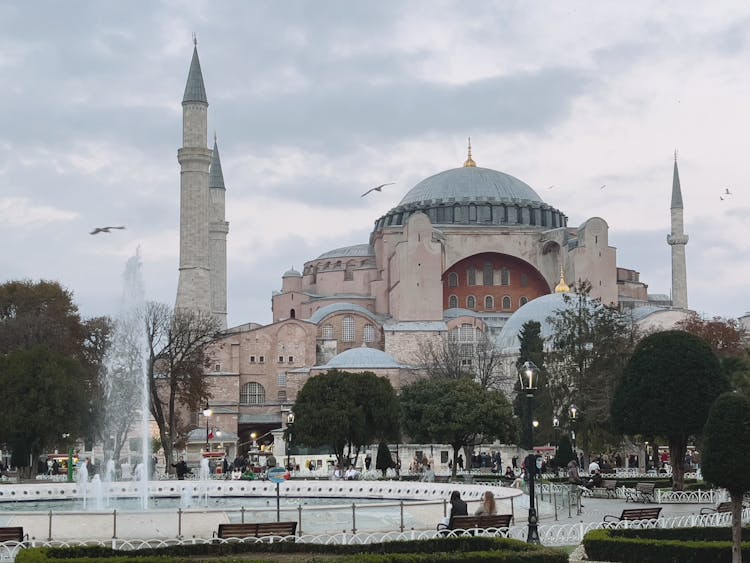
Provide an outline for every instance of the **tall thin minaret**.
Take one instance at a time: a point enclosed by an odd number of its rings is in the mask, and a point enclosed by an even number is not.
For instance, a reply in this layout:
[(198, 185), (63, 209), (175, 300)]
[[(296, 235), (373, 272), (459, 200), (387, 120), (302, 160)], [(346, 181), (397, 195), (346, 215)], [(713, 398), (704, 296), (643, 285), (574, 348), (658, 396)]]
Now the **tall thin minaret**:
[(222, 329), (227, 328), (227, 262), (226, 241), (229, 228), (229, 224), (225, 219), (225, 187), (216, 137), (215, 135), (209, 175), (209, 251), (211, 298), (211, 310), (219, 322)]
[(175, 307), (193, 310), (211, 311), (211, 294), (209, 252), (209, 168), (212, 152), (207, 146), (207, 112), (208, 104), (197, 49), (197, 42), (194, 35), (194, 49), (183, 99), (183, 146), (178, 151), (178, 158), (181, 168), (179, 280)]
[(672, 304), (673, 308), (688, 309), (686, 262), (685, 246), (688, 242), (688, 235), (684, 233), (683, 214), (683, 204), (677, 162), (677, 151), (675, 155), (671, 201), (671, 234), (667, 236), (667, 241), (671, 248), (672, 270)]

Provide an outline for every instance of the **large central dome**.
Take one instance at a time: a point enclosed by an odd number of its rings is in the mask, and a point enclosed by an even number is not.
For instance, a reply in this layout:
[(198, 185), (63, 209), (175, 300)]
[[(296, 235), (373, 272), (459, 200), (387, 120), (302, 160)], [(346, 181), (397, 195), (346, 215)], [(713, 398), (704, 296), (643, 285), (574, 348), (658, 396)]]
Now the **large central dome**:
[(462, 167), (444, 171), (422, 180), (407, 193), (401, 201), (399, 205), (422, 202), (441, 199), (447, 201), (452, 198), (456, 201), (462, 201), (465, 197), (470, 201), (524, 201), (543, 202), (538, 194), (528, 185), (522, 181), (510, 175), (491, 169), (476, 167)]

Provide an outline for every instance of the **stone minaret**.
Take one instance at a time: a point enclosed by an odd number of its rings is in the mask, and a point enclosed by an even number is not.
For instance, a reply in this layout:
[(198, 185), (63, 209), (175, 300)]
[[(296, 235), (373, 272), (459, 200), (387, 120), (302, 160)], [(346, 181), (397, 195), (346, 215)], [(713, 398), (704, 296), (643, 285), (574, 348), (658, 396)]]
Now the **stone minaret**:
[(225, 187), (216, 137), (215, 136), (209, 175), (209, 248), (211, 299), (211, 309), (223, 329), (227, 328), (227, 263), (226, 240), (230, 224), (225, 219)]
[(211, 288), (209, 254), (209, 168), (212, 152), (207, 146), (207, 112), (208, 104), (197, 49), (196, 40), (183, 99), (183, 146), (177, 151), (181, 170), (179, 278), (177, 291), (176, 308), (211, 311)]
[(688, 241), (688, 235), (684, 233), (683, 214), (683, 204), (677, 162), (677, 155), (675, 152), (672, 193), (671, 200), (671, 234), (667, 236), (667, 241), (671, 248), (672, 270), (672, 304), (673, 308), (688, 309), (686, 262), (685, 247)]

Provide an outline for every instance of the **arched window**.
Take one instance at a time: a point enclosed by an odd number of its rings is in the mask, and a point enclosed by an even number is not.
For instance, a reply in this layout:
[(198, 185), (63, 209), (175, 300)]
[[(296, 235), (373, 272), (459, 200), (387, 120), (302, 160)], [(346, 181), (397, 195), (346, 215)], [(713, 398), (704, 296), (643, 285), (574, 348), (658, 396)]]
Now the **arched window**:
[(510, 309), (511, 307), (511, 298), (508, 296), (504, 296), (502, 301), (502, 305), (503, 309)]
[(458, 286), (458, 274), (455, 272), (451, 272), (449, 275), (449, 284), (448, 284), (450, 288), (454, 288)]
[(465, 342), (469, 342), (473, 340), (473, 336), (474, 332), (472, 325), (467, 323), (463, 323), (460, 328), (459, 337), (460, 341)]
[(240, 403), (244, 405), (261, 405), (265, 403), (265, 390), (262, 385), (256, 382), (250, 382), (243, 385), (240, 395)]
[(501, 285), (505, 286), (509, 286), (510, 284), (510, 270), (507, 268), (502, 268), (501, 271)]
[(470, 267), (467, 271), (467, 285), (472, 286), (476, 285), (476, 271), (474, 267)]
[(329, 324), (323, 326), (322, 331), (322, 338), (325, 339), (333, 339), (334, 335), (333, 326)]
[(489, 262), (484, 265), (483, 276), (483, 286), (493, 286), (493, 264)]
[(355, 322), (352, 316), (348, 316), (343, 319), (343, 323), (342, 330), (343, 336), (342, 340), (345, 342), (353, 342), (355, 339)]
[(491, 296), (486, 296), (485, 299), (485, 309), (487, 310), (491, 310), (494, 308), (493, 297)]
[(372, 324), (368, 324), (364, 326), (364, 342), (370, 343), (375, 341), (375, 328)]
[(476, 305), (476, 301), (474, 296), (469, 296), (466, 301), (468, 310), (469, 309), (475, 309)]
[(519, 302), (521, 307), (522, 306), (525, 305), (527, 302), (528, 304), (528, 299), (525, 297), (521, 297)]
[(449, 298), (449, 308), (457, 308), (458, 306), (458, 297), (455, 295), (451, 295)]
[(290, 312), (290, 317), (291, 319), (295, 319), (296, 317), (296, 313), (295, 309), (291, 309)]

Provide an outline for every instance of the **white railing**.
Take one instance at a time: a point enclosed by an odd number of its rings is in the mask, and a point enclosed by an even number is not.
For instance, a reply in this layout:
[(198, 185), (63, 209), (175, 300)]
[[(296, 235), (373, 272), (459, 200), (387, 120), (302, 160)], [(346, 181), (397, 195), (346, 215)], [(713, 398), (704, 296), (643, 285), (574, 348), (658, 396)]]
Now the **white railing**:
[[(731, 523), (731, 513), (689, 514), (649, 520), (610, 522), (599, 522), (540, 525), (538, 528), (541, 544), (551, 546), (576, 545), (581, 543), (586, 533), (592, 530), (600, 529), (710, 527), (727, 526)], [(124, 551), (147, 548), (174, 545), (233, 542), (284, 541), (282, 537), (260, 539), (256, 538), (242, 539), (190, 538), (111, 540), (100, 540), (50, 541), (32, 540), (27, 543), (31, 547), (65, 547), (87, 545), (98, 545)], [(433, 530), (425, 531), (410, 530), (401, 532), (380, 532), (303, 535), (294, 538), (296, 542), (332, 544), (359, 544), (403, 540), (415, 540), (442, 537), (441, 533)], [(453, 530), (448, 533), (454, 536), (471, 534), (513, 538), (524, 541), (528, 530), (525, 525), (516, 525), (509, 528), (484, 530)], [(17, 552), (24, 547), (12, 542), (0, 543), (0, 561), (14, 561)], [(742, 510), (742, 523), (750, 522), (750, 508)]]

